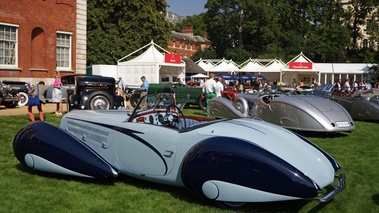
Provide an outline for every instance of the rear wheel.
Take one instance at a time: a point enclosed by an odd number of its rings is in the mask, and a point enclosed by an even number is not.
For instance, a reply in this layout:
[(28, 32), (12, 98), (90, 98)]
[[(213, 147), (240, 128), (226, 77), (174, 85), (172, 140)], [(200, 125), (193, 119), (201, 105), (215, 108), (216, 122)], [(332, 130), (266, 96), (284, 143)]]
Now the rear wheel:
[(93, 92), (88, 98), (88, 100), (86, 103), (86, 109), (97, 110), (104, 110), (113, 109), (114, 107), (114, 99), (109, 94), (99, 91), (95, 91), (97, 92)]
[(19, 99), (20, 99), (18, 103), (18, 106), (24, 106), (28, 103), (29, 97), (28, 99), (28, 94), (27, 94), (23, 92), (19, 92)]
[(198, 105), (200, 109), (205, 110), (206, 110), (206, 101), (205, 94), (201, 94), (198, 98)]
[(18, 104), (18, 102), (17, 101), (14, 101), (10, 102), (5, 102), (4, 104), (6, 108), (15, 108)]
[(250, 203), (244, 202), (231, 202), (221, 201), (223, 202), (218, 201), (217, 203), (221, 208), (233, 210), (242, 210), (247, 209), (248, 206), (249, 208)]

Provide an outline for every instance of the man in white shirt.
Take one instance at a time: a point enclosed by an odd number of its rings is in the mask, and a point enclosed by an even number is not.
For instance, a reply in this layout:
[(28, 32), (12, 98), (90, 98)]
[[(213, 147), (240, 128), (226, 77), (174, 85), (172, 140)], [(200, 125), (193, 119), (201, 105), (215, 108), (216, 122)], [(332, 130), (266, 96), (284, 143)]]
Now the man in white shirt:
[(224, 89), (223, 81), (222, 77), (219, 77), (217, 82), (216, 83), (215, 89), (216, 97), (222, 97), (222, 93)]
[(204, 94), (205, 92), (206, 98), (206, 107), (208, 106), (209, 102), (211, 99), (216, 97), (215, 89), (216, 87), (216, 83), (214, 79), (214, 75), (212, 72), (210, 75), (210, 79), (206, 80), (206, 82), (205, 82), (202, 90)]

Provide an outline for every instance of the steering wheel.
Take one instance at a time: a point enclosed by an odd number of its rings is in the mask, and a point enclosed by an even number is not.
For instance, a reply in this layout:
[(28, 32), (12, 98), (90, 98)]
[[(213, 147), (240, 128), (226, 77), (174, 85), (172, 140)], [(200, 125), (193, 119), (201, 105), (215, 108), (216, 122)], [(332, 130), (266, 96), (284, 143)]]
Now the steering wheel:
[(173, 107), (176, 109), (177, 109), (179, 115), (181, 115), (183, 119), (184, 127), (182, 128), (186, 128), (186, 123), (183, 112), (182, 111), (179, 107), (174, 104), (171, 104), (167, 107), (166, 112), (166, 113), (163, 120), (163, 124), (166, 126), (173, 126), (180, 123), (179, 116), (171, 112), (170, 108)]

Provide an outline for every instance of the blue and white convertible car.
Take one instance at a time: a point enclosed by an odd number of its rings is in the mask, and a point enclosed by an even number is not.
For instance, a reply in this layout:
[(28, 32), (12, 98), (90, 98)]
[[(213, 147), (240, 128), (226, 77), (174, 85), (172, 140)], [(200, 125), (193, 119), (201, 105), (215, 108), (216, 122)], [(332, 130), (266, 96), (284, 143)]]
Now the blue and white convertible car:
[(122, 174), (149, 181), (182, 187), (201, 197), (216, 201), (225, 206), (238, 208), (253, 202), (265, 202), (304, 199), (317, 199), (322, 202), (327, 202), (346, 187), (344, 174), (338, 172), (340, 165), (336, 160), (320, 148), (305, 138), (285, 129), (258, 119), (251, 118), (225, 119), (218, 120), (194, 116), (184, 116), (180, 107), (175, 105), (175, 93), (157, 93), (142, 97), (134, 110), (75, 110), (67, 113), (62, 119), (59, 127), (43, 122), (33, 122), (26, 125), (16, 134), (13, 144), (15, 156), (21, 163), (30, 168), (44, 172), (93, 178), (111, 178)]

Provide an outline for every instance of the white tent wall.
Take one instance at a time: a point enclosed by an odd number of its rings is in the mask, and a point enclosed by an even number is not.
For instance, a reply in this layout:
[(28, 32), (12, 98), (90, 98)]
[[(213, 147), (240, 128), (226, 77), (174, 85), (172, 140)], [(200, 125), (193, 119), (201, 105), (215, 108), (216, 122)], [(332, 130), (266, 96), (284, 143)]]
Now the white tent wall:
[(181, 78), (185, 78), (185, 71), (183, 67), (167, 66), (162, 66), (158, 64), (147, 64), (145, 65), (118, 65), (118, 75), (123, 77), (124, 81), (129, 87), (134, 88), (138, 88), (142, 83), (140, 79), (144, 75), (149, 82), (150, 83), (168, 83), (173, 82), (177, 77)]
[(92, 74), (95, 75), (99, 75), (108, 77), (112, 77), (116, 79), (117, 79), (117, 66), (115, 65), (92, 65)]
[[(185, 78), (185, 64), (181, 59), (179, 63), (171, 63), (165, 62), (165, 53), (170, 53), (152, 41), (150, 43), (133, 52), (126, 56), (118, 60), (117, 64), (118, 68), (118, 75), (122, 76), (126, 84), (133, 88), (138, 87), (142, 84), (140, 77), (145, 76), (149, 83), (166, 83), (173, 82), (177, 77), (181, 78)], [(123, 61), (142, 50), (146, 49), (143, 53), (129, 60)], [(164, 52), (164, 53), (160, 52), (158, 49)]]

